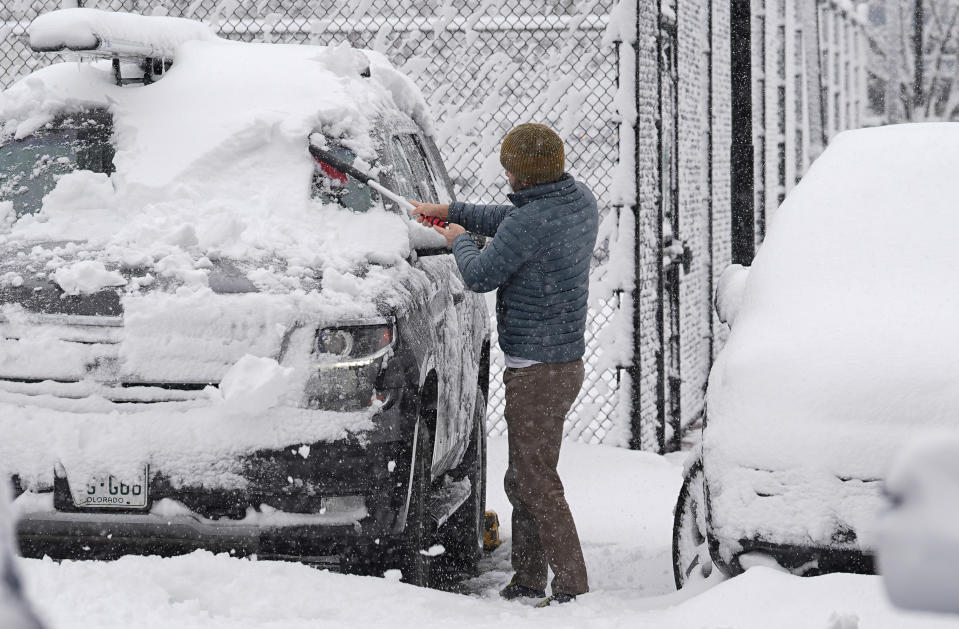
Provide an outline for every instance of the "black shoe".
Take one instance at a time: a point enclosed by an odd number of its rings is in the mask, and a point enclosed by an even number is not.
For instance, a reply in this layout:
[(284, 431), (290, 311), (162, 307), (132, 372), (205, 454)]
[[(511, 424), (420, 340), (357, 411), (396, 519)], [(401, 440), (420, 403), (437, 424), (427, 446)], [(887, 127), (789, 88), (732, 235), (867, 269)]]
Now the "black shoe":
[(516, 583), (515, 580), (510, 582), (507, 586), (500, 590), (499, 595), (507, 600), (513, 600), (519, 598), (541, 598), (545, 596), (545, 591), (532, 588)]
[(571, 602), (576, 599), (576, 595), (572, 595), (563, 593), (555, 593), (535, 606), (538, 608), (543, 608), (549, 606), (553, 603), (562, 604)]

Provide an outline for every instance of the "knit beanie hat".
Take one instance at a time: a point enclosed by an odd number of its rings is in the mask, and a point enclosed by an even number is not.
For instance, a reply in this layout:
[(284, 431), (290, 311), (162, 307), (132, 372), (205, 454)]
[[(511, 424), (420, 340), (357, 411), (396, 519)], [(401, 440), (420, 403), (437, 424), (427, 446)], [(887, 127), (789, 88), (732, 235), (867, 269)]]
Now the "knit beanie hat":
[(535, 185), (554, 182), (562, 176), (565, 169), (565, 155), (563, 142), (557, 133), (545, 125), (533, 123), (524, 123), (512, 129), (505, 137), (501, 145), (500, 160), (503, 167), (524, 183)]

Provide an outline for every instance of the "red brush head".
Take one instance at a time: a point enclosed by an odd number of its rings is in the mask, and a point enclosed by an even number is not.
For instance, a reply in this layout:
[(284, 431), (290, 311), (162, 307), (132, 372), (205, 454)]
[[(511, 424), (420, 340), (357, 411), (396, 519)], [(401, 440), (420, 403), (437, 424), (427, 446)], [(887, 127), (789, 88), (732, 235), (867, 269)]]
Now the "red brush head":
[(329, 164), (319, 159), (313, 158), (319, 163), (321, 171), (329, 177), (343, 185), (347, 185), (348, 179), (346, 174), (336, 169)]

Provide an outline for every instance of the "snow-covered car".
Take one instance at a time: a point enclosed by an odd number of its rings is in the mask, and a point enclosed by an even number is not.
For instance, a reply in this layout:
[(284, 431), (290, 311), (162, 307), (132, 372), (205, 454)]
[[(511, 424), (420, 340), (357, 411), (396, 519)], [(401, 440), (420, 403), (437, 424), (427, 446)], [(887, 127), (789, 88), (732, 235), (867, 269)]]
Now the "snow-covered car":
[(772, 217), (766, 238), (750, 268), (733, 267), (720, 279), (717, 303), (720, 318), (730, 324), (730, 334), (709, 375), (701, 454), (690, 462), (675, 511), (673, 555), (676, 586), (710, 573), (715, 565), (727, 576), (739, 572), (751, 562), (772, 559), (798, 575), (834, 571), (873, 572), (883, 482), (897, 448), (919, 429), (959, 430), (959, 332), (954, 319), (959, 310), (959, 211), (959, 181), (952, 172), (959, 149), (959, 124), (944, 123), (893, 126), (845, 132), (836, 137)]
[(197, 549), (340, 564), (357, 572), (401, 568), (407, 581), (426, 584), (436, 554), (449, 566), (470, 571), (482, 550), (485, 490), (485, 418), (489, 353), (488, 313), (483, 299), (467, 290), (442, 237), (335, 165), (338, 159), (408, 198), (447, 203), (453, 194), (422, 94), (380, 54), (350, 48), (232, 42), (217, 38), (204, 24), (183, 19), (71, 9), (40, 16), (29, 29), (35, 51), (78, 50), (82, 61), (55, 64), (25, 77), (0, 95), (0, 374), (0, 469), (15, 483), (21, 547), (25, 555), (110, 556), (125, 552), (166, 553)]
[(959, 599), (956, 595), (956, 584), (959, 580), (959, 485), (959, 433), (925, 433), (906, 446), (898, 455), (885, 483), (886, 508), (881, 516), (877, 550), (878, 566), (886, 591), (894, 604), (907, 609), (959, 614)]

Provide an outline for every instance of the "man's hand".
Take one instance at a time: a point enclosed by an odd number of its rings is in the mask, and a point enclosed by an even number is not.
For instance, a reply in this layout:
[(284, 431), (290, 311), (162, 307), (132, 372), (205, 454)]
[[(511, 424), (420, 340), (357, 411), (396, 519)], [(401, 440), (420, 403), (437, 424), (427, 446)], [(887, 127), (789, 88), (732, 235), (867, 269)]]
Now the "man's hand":
[(436, 217), (444, 220), (448, 220), (449, 208), (449, 204), (439, 204), (423, 203), (410, 200), (410, 202), (416, 209), (410, 213), (419, 223), (424, 224), (423, 216)]
[(442, 227), (437, 225), (433, 225), (433, 229), (445, 237), (448, 247), (452, 249), (454, 241), (459, 235), (467, 233), (464, 227), (460, 225), (451, 223), (446, 227)]

